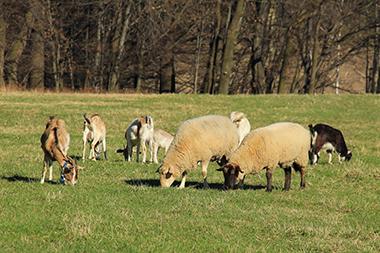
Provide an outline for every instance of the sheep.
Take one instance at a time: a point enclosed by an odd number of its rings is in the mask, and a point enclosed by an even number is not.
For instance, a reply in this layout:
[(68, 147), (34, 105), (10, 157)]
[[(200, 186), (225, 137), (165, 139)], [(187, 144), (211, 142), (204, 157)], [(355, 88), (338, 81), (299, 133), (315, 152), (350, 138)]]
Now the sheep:
[(84, 113), (83, 136), (83, 152), (82, 159), (85, 160), (86, 144), (90, 142), (90, 150), (89, 159), (96, 160), (97, 157), (100, 156), (100, 145), (102, 145), (102, 149), (104, 153), (104, 159), (107, 160), (106, 143), (106, 127), (104, 122), (98, 114), (93, 114), (90, 118)]
[(61, 167), (61, 176), (60, 181), (66, 184), (67, 182), (75, 186), (78, 178), (78, 171), (79, 167), (73, 159), (66, 154), (69, 148), (70, 136), (66, 129), (64, 120), (59, 119), (52, 116), (49, 119), (46, 125), (45, 131), (43, 133), (40, 139), (42, 149), (44, 153), (44, 163), (41, 181), (40, 181), (42, 185), (45, 181), (45, 177), (48, 167), (49, 169), (49, 180), (52, 181), (52, 165), (53, 161), (57, 161)]
[(156, 129), (158, 128), (154, 129), (153, 140), (153, 157), (154, 163), (158, 164), (158, 160), (157, 157), (158, 153), (158, 149), (161, 147), (165, 149), (165, 154), (166, 154), (172, 141), (174, 137), (172, 135), (165, 131), (161, 129)]
[(119, 149), (115, 152), (124, 154), (125, 160), (131, 161), (132, 154), (134, 145), (136, 148), (136, 161), (139, 162), (140, 144), (142, 147), (143, 158), (142, 162), (145, 163), (146, 161), (146, 143), (148, 143), (150, 154), (150, 163), (153, 159), (153, 139), (154, 127), (153, 118), (148, 115), (146, 116), (142, 116), (133, 120), (128, 127), (125, 133), (125, 137), (127, 144), (124, 149)]
[(291, 178), (291, 167), (300, 172), (301, 178), (300, 188), (305, 188), (305, 181), (304, 177), (309, 159), (309, 151), (311, 147), (312, 137), (309, 131), (297, 123), (282, 122), (270, 125), (266, 127), (259, 128), (250, 132), (236, 151), (232, 154), (228, 163), (218, 170), (223, 172), (225, 181), (224, 186), (225, 189), (236, 188), (243, 184), (244, 177), (248, 174), (258, 173), (261, 169), (266, 169), (266, 174), (267, 182), (266, 191), (272, 191), (272, 175), (273, 171), (277, 165), (284, 169), (285, 175), (284, 191), (290, 190)]
[(317, 124), (314, 126), (310, 124), (309, 128), (313, 136), (312, 160), (312, 164), (316, 164), (319, 158), (320, 150), (325, 149), (329, 156), (328, 161), (329, 164), (332, 164), (332, 152), (336, 151), (338, 154), (339, 164), (343, 161), (349, 161), (352, 157), (352, 153), (347, 147), (343, 135), (341, 131), (330, 126), (325, 124)]
[(215, 115), (209, 115), (188, 120), (182, 123), (177, 132), (161, 165), (158, 170), (160, 177), (160, 181), (161, 187), (170, 187), (176, 178), (182, 176), (180, 188), (184, 188), (187, 174), (190, 170), (196, 169), (199, 161), (201, 162), (202, 168), (203, 184), (204, 188), (208, 188), (207, 177), (207, 168), (211, 158), (219, 158), (224, 156), (228, 158), (233, 151), (238, 147), (239, 137), (237, 130), (235, 126), (228, 117)]
[(246, 117), (244, 113), (233, 111), (235, 112), (231, 112), (230, 117), (231, 121), (235, 124), (238, 129), (239, 137), (239, 145), (240, 145), (246, 135), (250, 132), (251, 128), (250, 122), (249, 121)]

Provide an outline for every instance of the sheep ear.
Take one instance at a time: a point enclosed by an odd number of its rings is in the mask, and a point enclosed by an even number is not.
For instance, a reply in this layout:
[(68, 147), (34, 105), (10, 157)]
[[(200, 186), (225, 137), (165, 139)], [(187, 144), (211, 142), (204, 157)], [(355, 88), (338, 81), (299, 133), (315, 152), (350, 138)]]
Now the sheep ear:
[(159, 173), (162, 166), (162, 164), (157, 168), (156, 173)]

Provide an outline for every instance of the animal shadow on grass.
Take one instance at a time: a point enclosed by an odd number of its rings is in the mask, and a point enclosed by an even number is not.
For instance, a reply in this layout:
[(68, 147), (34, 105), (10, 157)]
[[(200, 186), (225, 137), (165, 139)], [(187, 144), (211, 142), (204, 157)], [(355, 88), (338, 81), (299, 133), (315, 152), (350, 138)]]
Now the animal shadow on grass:
[[(125, 180), (125, 183), (131, 185), (131, 186), (148, 187), (160, 187), (160, 181), (157, 179), (128, 179), (130, 180)], [(204, 189), (203, 187), (203, 183), (198, 182), (194, 181), (187, 181), (186, 184), (186, 188)], [(248, 190), (256, 190), (263, 189), (266, 187), (262, 185), (243, 185), (245, 186), (241, 189)], [(224, 190), (223, 185), (222, 183), (209, 183), (209, 189), (218, 190)], [(180, 182), (175, 181), (172, 186), (174, 188), (179, 186)]]
[[(36, 178), (27, 177), (19, 175), (15, 174), (17, 175), (9, 176), (1, 176), (0, 178), (1, 180), (5, 180), (9, 182), (18, 182), (31, 183), (35, 183), (40, 182), (40, 179)], [(55, 185), (60, 183), (56, 181), (52, 181), (46, 180), (45, 182), (50, 184), (54, 184)]]

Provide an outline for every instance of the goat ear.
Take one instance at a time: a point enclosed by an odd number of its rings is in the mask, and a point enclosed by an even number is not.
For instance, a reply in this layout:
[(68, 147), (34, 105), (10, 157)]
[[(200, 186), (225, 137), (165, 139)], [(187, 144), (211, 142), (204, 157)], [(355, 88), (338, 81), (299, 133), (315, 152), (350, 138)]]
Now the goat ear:
[(91, 124), (91, 120), (88, 118), (86, 113), (84, 113), (83, 116), (85, 120), (88, 124)]

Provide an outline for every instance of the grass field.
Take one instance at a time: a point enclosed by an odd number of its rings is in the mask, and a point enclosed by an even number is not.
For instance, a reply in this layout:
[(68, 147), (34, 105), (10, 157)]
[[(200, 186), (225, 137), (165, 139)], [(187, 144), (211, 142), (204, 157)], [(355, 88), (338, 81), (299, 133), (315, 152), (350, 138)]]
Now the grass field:
[[(173, 95), (115, 95), (11, 93), (0, 95), (0, 252), (113, 252), (117, 251), (138, 252), (380, 252), (380, 97), (363, 95), (318, 96), (215, 96)], [(197, 189), (197, 183), (202, 181), (200, 170), (189, 173), (187, 189), (161, 189), (155, 172), (158, 166), (154, 164), (127, 163), (115, 150), (124, 144), (124, 131), (132, 119), (143, 114), (151, 114), (154, 118), (156, 127), (165, 129), (174, 134), (180, 122), (189, 118), (207, 114), (218, 114), (227, 115), (234, 110), (245, 112), (254, 128), (264, 126), (277, 121), (293, 121), (306, 126), (310, 123), (326, 122), (342, 130), (349, 147), (353, 150), (353, 160), (347, 163), (339, 164), (334, 154), (333, 165), (326, 164), (327, 157), (324, 153), (318, 166), (309, 167), (306, 178), (307, 186), (305, 190), (299, 190), (299, 175), (294, 173), (290, 192), (283, 192), (284, 174), (281, 169), (276, 169), (273, 181), (275, 188), (271, 194), (260, 187), (265, 185), (265, 173), (247, 177), (245, 190), (221, 191), (223, 179), (215, 163), (209, 167), (210, 190)], [(39, 184), (43, 155), (39, 140), (49, 115), (57, 115), (65, 120), (71, 134), (70, 156), (81, 156), (81, 146), (82, 116), (83, 112), (100, 114), (107, 124), (109, 161), (78, 161), (85, 169), (79, 174), (79, 183), (74, 187), (51, 183)], [(54, 179), (58, 181), (59, 169), (54, 163)]]

